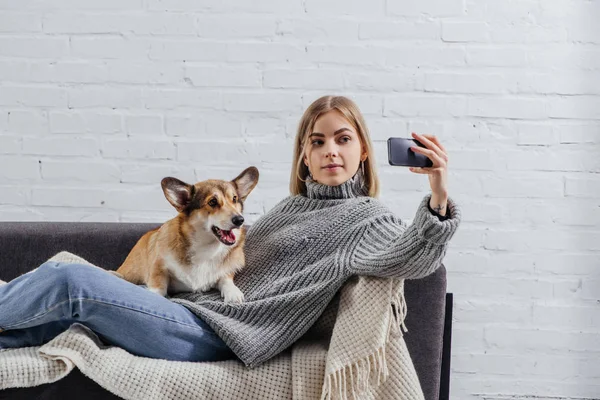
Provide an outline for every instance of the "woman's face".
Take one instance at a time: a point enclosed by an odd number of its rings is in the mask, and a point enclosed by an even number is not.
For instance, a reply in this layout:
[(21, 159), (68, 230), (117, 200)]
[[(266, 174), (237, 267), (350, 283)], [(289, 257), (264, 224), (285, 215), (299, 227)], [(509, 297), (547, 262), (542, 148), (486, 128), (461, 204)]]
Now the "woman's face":
[(360, 166), (360, 162), (365, 160), (367, 156), (363, 149), (359, 136), (352, 126), (338, 110), (332, 110), (320, 116), (315, 123), (312, 133), (309, 133), (309, 137), (304, 158), (304, 162), (308, 167), (314, 181), (325, 185), (334, 186), (340, 185), (354, 176)]

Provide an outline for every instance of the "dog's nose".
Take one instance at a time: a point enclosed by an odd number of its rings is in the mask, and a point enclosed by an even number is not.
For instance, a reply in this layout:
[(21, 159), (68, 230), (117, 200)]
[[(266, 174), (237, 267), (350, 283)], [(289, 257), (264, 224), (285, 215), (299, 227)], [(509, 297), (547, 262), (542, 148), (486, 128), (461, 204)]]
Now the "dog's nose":
[(233, 224), (239, 227), (240, 226), (244, 223), (244, 219), (243, 216), (239, 215), (238, 216), (234, 216), (232, 219)]

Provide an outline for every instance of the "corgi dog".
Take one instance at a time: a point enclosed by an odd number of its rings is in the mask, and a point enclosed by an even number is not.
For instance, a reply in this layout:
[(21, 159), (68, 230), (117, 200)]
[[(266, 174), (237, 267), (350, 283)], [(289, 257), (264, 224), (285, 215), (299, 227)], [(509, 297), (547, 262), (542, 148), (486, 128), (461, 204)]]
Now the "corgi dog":
[(164, 178), (161, 182), (162, 189), (167, 200), (178, 212), (177, 216), (142, 236), (133, 248), (123, 263), (114, 274), (134, 284), (145, 284), (149, 290), (164, 296), (170, 293), (197, 291), (206, 291), (217, 286), (225, 302), (242, 303), (245, 297), (233, 282), (234, 273), (244, 267), (245, 261), (243, 250), (246, 228), (242, 226), (244, 221), (242, 214), (244, 201), (258, 182), (259, 173), (257, 167), (249, 167), (232, 181), (220, 180), (207, 180), (191, 185), (172, 177)]

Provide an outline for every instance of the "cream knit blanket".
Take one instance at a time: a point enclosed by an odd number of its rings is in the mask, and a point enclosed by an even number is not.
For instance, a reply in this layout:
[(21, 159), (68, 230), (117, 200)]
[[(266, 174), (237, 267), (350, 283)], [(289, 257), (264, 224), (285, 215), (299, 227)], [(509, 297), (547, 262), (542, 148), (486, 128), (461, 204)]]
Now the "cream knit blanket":
[[(282, 399), (423, 399), (423, 394), (402, 334), (403, 323), (406, 312), (402, 280), (362, 277), (349, 280), (311, 330), (290, 348), (258, 367), (250, 370), (237, 360), (214, 362), (181, 362), (146, 358), (133, 355), (118, 347), (104, 345), (92, 331), (80, 324), (75, 324), (44, 346), (0, 350), (0, 389), (35, 386), (56, 381), (67, 375), (74, 367), (109, 391), (125, 399), (155, 400), (164, 399)], [(72, 254), (63, 251), (50, 260), (91, 264)]]

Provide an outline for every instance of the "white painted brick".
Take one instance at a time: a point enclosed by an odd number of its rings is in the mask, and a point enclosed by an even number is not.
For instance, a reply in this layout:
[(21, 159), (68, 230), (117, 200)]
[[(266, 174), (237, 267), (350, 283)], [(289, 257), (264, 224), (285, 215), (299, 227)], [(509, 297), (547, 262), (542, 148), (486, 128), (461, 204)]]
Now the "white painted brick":
[(564, 184), (563, 179), (554, 177), (544, 178), (546, 177), (529, 177), (522, 174), (505, 174), (502, 176), (492, 176), (486, 177), (483, 181), (483, 193), (487, 196), (499, 198), (557, 198), (564, 196)]
[(8, 59), (0, 57), (0, 74), (5, 82), (16, 82), (20, 83), (27, 82), (31, 79), (30, 71), (32, 63), (26, 61), (15, 59)]
[(596, 96), (571, 96), (567, 97), (548, 99), (548, 110), (549, 116), (553, 118), (590, 119), (600, 119), (600, 97)]
[(509, 98), (501, 97), (497, 98), (481, 97), (470, 97), (468, 100), (468, 108), (467, 115), (479, 117), (518, 119), (545, 119), (548, 115), (545, 99), (533, 98), (529, 99), (525, 98)]
[(301, 19), (297, 16), (292, 19), (284, 19), (277, 22), (276, 35), (292, 41), (300, 37), (308, 42), (321, 41), (346, 41), (349, 39), (357, 39), (359, 30), (359, 22), (354, 20), (342, 20), (327, 18), (315, 18)]
[(174, 40), (170, 39), (166, 40), (155, 39), (150, 43), (149, 58), (153, 60), (182, 61), (221, 61), (227, 57), (228, 51), (228, 47), (225, 43), (207, 42), (196, 40)]
[[(594, 332), (567, 332), (559, 330), (525, 329), (498, 327), (493, 327), (485, 330), (485, 338), (491, 347), (511, 348), (517, 350), (537, 350), (548, 351), (555, 350), (564, 353), (569, 352), (574, 352), (579, 353), (589, 351), (596, 351), (600, 350), (600, 335)], [(517, 330), (520, 341), (514, 342), (514, 335)]]
[(68, 89), (69, 101), (68, 100), (69, 108), (79, 109), (80, 108), (89, 108), (93, 107), (118, 109), (141, 108), (144, 102), (143, 93), (141, 89), (133, 88), (98, 86), (80, 86)]
[(196, 35), (196, 25), (194, 15), (181, 13), (170, 13), (166, 12), (160, 13), (120, 13), (116, 14), (108, 13), (78, 13), (61, 11), (44, 15), (44, 31), (53, 34), (115, 34), (130, 33), (144, 35)]
[(567, 33), (566, 29), (554, 26), (549, 27), (537, 26), (529, 24), (516, 25), (514, 24), (509, 24), (505, 25), (493, 25), (490, 30), (491, 41), (495, 43), (546, 43), (565, 42), (567, 38)]
[(507, 169), (515, 171), (596, 171), (600, 171), (600, 160), (597, 156), (594, 151), (586, 150), (565, 150), (530, 147), (523, 147), (522, 150), (514, 151), (505, 151), (503, 155), (511, 159), (507, 164)]
[(600, 143), (600, 122), (582, 122), (584, 123), (575, 122), (570, 124), (556, 124), (556, 128), (560, 137), (560, 143), (568, 144), (573, 143)]
[(358, 66), (375, 65), (383, 66), (386, 58), (386, 49), (378, 46), (372, 46), (364, 45), (360, 46), (331, 44), (310, 44), (306, 46), (306, 59), (313, 63), (319, 63), (338, 64)]
[(121, 182), (126, 183), (138, 183), (143, 184), (154, 183), (160, 187), (161, 180), (166, 177), (171, 176), (187, 182), (193, 182), (195, 180), (194, 175), (194, 171), (192, 167), (186, 167), (182, 164), (172, 165), (158, 164), (160, 165), (146, 164), (138, 163), (132, 164), (121, 164)]
[(25, 207), (22, 205), (12, 206), (14, 205), (9, 205), (5, 206), (0, 206), (0, 221), (20, 221), (24, 222), (35, 221), (39, 221), (44, 219), (42, 212), (32, 207)]
[(0, 4), (0, 9), (23, 9), (21, 8), (38, 10), (42, 11), (66, 9), (77, 10), (140, 10), (143, 6), (143, 0), (108, 0), (101, 2), (90, 0), (61, 0), (60, 2), (33, 0), (22, 0), (17, 7), (11, 0), (3, 0)]
[(67, 92), (64, 88), (56, 87), (44, 87), (22, 86), (11, 86), (5, 85), (0, 88), (0, 106), (8, 106), (45, 107), (67, 107)]
[(325, 70), (321, 69), (305, 70), (294, 69), (284, 70), (270, 70), (264, 71), (264, 87), (268, 88), (283, 89), (295, 88), (298, 89), (304, 89), (327, 90), (338, 91), (344, 89), (344, 78), (342, 73), (338, 70)]
[(80, 185), (80, 186), (58, 187), (34, 187), (32, 190), (32, 200), (31, 204), (37, 206), (58, 206), (79, 208), (86, 207), (103, 207), (108, 197), (108, 193), (103, 189), (94, 188), (89, 185)]
[(0, 185), (0, 204), (7, 205), (26, 205), (30, 203), (31, 199), (31, 189), (28, 187), (18, 186)]
[(587, 198), (593, 198), (597, 199), (600, 195), (600, 179), (597, 174), (584, 178), (575, 178), (567, 177), (565, 181), (565, 195), (569, 196)]
[(554, 125), (544, 124), (533, 122), (523, 122), (519, 121), (515, 126), (517, 130), (518, 138), (517, 144), (527, 146), (547, 146), (559, 144), (559, 132), (554, 127)]
[(163, 124), (163, 118), (159, 115), (127, 115), (125, 118), (125, 122), (126, 132), (130, 135), (137, 135), (141, 136), (152, 135), (160, 135), (164, 134)]
[(0, 57), (16, 57), (31, 58), (35, 59), (40, 58), (58, 58), (66, 56), (69, 52), (69, 39), (61, 37), (32, 37), (10, 36), (2, 36), (0, 39)]
[(536, 255), (535, 270), (536, 274), (547, 277), (578, 276), (583, 277), (595, 273), (598, 267), (598, 259), (596, 254), (577, 252), (572, 249), (567, 252), (561, 253), (545, 253)]
[(59, 84), (64, 83), (87, 83), (108, 82), (108, 71), (106, 65), (97, 62), (77, 61), (66, 61), (54, 62), (44, 62), (34, 63), (28, 66), (28, 76), (30, 81), (35, 82), (50, 82)]
[(393, 67), (408, 67), (420, 69), (426, 67), (434, 69), (438, 69), (441, 67), (460, 67), (465, 66), (466, 60), (465, 48), (454, 47), (443, 45), (430, 45), (426, 44), (417, 46), (411, 45), (398, 45), (390, 48), (382, 49), (385, 59), (385, 65)]
[(41, 174), (44, 181), (54, 180), (62, 182), (60, 184), (76, 182), (85, 182), (89, 183), (94, 182), (102, 183), (107, 182), (114, 182), (119, 183), (121, 172), (118, 166), (112, 163), (105, 162), (76, 161), (78, 162), (48, 161), (45, 160), (40, 163), (41, 167)]
[(186, 66), (185, 71), (185, 78), (188, 83), (193, 86), (208, 87), (252, 87), (257, 88), (261, 87), (262, 81), (261, 71), (254, 67), (235, 67), (235, 68), (219, 66), (210, 67), (200, 66)]
[(23, 137), (23, 153), (42, 156), (72, 156), (93, 157), (99, 155), (99, 142), (96, 138), (90, 137)]
[(243, 127), (245, 136), (249, 136), (254, 138), (269, 137), (283, 137), (286, 131), (285, 122), (282, 118), (273, 118), (269, 117), (251, 116), (243, 122)]
[(428, 92), (459, 93), (486, 93), (497, 94), (506, 92), (506, 83), (502, 74), (477, 74), (471, 73), (467, 74), (463, 73), (426, 73), (424, 79), (424, 90)]
[(171, 110), (175, 109), (179, 110), (189, 108), (196, 110), (199, 109), (222, 109), (223, 102), (221, 93), (217, 92), (212, 92), (200, 90), (178, 89), (157, 89), (151, 88), (144, 91), (143, 99), (145, 108), (150, 109)]
[(11, 12), (2, 12), (0, 15), (0, 33), (15, 33), (36, 32), (40, 32), (42, 29), (42, 20), (41, 15), (33, 13)]
[(8, 132), (14, 134), (42, 135), (49, 133), (48, 114), (44, 111), (37, 111), (13, 110), (8, 113)]
[(600, 65), (600, 52), (598, 49), (584, 46), (574, 46), (570, 44), (548, 44), (550, 45), (540, 46), (527, 50), (527, 62), (531, 68), (557, 70), (584, 69), (597, 69)]
[(299, 95), (282, 93), (223, 93), (224, 110), (231, 112), (241, 111), (250, 112), (272, 112), (280, 111), (301, 112), (301, 99)]
[(152, 10), (187, 11), (196, 11), (222, 13), (246, 13), (288, 15), (296, 15), (304, 10), (301, 2), (297, 0), (284, 2), (276, 0), (258, 0), (251, 3), (241, 2), (235, 0), (211, 1), (198, 2), (194, 0), (148, 0), (148, 8)]
[(171, 219), (177, 215), (177, 213), (173, 208), (173, 212), (165, 211), (153, 211), (152, 213), (136, 211), (126, 212), (121, 213), (119, 218), (119, 222), (134, 223), (154, 223), (161, 224)]
[(451, 279), (453, 289), (465, 296), (477, 298), (497, 298), (505, 296), (512, 299), (540, 299), (549, 298), (553, 297), (554, 285), (553, 281), (546, 281), (536, 278), (522, 278), (518, 279), (514, 278), (467, 276), (454, 274)]
[(168, 115), (165, 119), (165, 130), (167, 135), (177, 137), (182, 136), (199, 137), (207, 132), (205, 119), (196, 115)]
[(114, 36), (99, 35), (96, 37), (93, 36), (89, 37), (85, 36), (81, 37), (77, 36), (71, 36), (70, 43), (71, 55), (76, 58), (91, 59), (114, 59), (137, 60), (146, 60), (150, 51), (150, 41), (145, 38), (136, 37)]
[(241, 159), (252, 164), (256, 163), (261, 159), (256, 145), (249, 143), (235, 141), (219, 142), (215, 141), (195, 142), (185, 142), (181, 141), (177, 143), (177, 160), (187, 162), (199, 162), (207, 166), (220, 165), (238, 165)]
[(386, 96), (384, 100), (384, 116), (416, 117), (421, 116), (444, 117), (464, 115), (466, 110), (467, 101), (464, 98), (455, 96), (444, 96), (413, 94), (402, 94), (404, 95)]
[[(437, 40), (440, 38), (440, 26), (437, 22), (427, 21), (414, 23), (406, 22), (386, 22), (379, 21), (375, 22), (365, 22), (360, 24), (359, 31), (359, 39), (364, 40)], [(326, 22), (322, 25), (328, 25)]]
[(274, 37), (277, 25), (276, 20), (270, 17), (265, 17), (253, 15), (251, 16), (227, 16), (221, 15), (217, 17), (208, 15), (199, 17), (197, 22), (198, 26), (198, 34), (201, 38), (206, 39), (228, 40), (233, 39), (265, 39)]
[(3, 133), (0, 136), (0, 154), (17, 154), (21, 152), (22, 145), (22, 141), (21, 137), (17, 136), (9, 136)]
[(576, 95), (594, 95), (600, 93), (600, 83), (595, 81), (596, 74), (592, 72), (585, 72), (581, 71), (576, 74), (570, 74), (558, 75), (551, 72), (543, 73), (518, 70), (518, 71), (508, 73), (507, 81), (511, 82), (511, 86), (514, 86), (514, 92), (520, 93), (543, 94)]
[(449, 0), (445, 1), (429, 0), (424, 0), (417, 2), (387, 2), (386, 5), (387, 13), (394, 16), (406, 16), (417, 17), (423, 15), (423, 14), (434, 17), (454, 17), (464, 15), (464, 5), (462, 0)]
[(595, 323), (600, 320), (600, 307), (578, 305), (570, 304), (566, 305), (561, 303), (553, 304), (533, 303), (533, 325), (548, 328), (565, 328), (571, 326), (577, 326), (584, 329), (592, 329), (597, 326)]
[[(275, 63), (293, 63), (300, 66), (303, 61), (307, 60), (307, 52), (304, 45), (293, 43), (256, 43), (251, 42), (247, 43), (232, 43), (225, 45), (222, 43), (215, 44), (213, 49), (220, 53), (226, 51), (225, 61), (230, 62), (252, 62)], [(202, 54), (210, 55), (203, 51)], [(218, 60), (223, 60), (219, 55)], [(193, 51), (193, 48), (188, 51)]]
[[(346, 82), (345, 86), (350, 90), (355, 91), (400, 92), (409, 92), (413, 91), (417, 88), (419, 77), (409, 72), (405, 74), (394, 71), (381, 71), (373, 70), (368, 72), (364, 72), (346, 71), (343, 76)], [(327, 85), (322, 85), (323, 89), (327, 88)]]
[(325, 15), (329, 16), (350, 15), (358, 15), (366, 17), (379, 16), (384, 16), (386, 9), (386, 3), (382, 0), (375, 0), (369, 3), (359, 0), (351, 0), (347, 1), (341, 0), (330, 0), (326, 2), (322, 2), (317, 0), (305, 0), (303, 3), (307, 14), (310, 16), (321, 16)]
[(486, 249), (505, 251), (532, 251), (532, 249), (547, 250), (571, 250), (575, 249), (579, 251), (597, 250), (600, 249), (600, 232), (589, 232), (582, 230), (551, 230), (547, 229), (545, 230), (534, 230), (530, 231), (522, 230), (517, 231), (513, 230), (496, 230), (487, 232), (484, 245)]
[(94, 111), (77, 110), (79, 111), (51, 111), (49, 115), (50, 129), (51, 133), (57, 133), (61, 134), (65, 133), (74, 134), (88, 133), (101, 134), (114, 134), (123, 132), (123, 119), (120, 114), (112, 113), (106, 113)]
[(103, 142), (101, 150), (103, 158), (135, 159), (170, 160), (175, 159), (176, 153), (175, 145), (169, 140), (163, 140), (159, 139), (153, 140), (140, 139), (133, 137), (126, 139), (108, 139)]
[(528, 60), (528, 51), (520, 48), (507, 48), (495, 46), (483, 47), (469, 46), (466, 53), (466, 62), (469, 66), (482, 67), (503, 67), (507, 68), (514, 67), (523, 67), (527, 66)]
[(184, 74), (184, 70), (183, 65), (175, 63), (143, 62), (145, 63), (124, 62), (111, 60), (106, 63), (107, 75), (106, 81), (125, 84), (179, 84), (183, 82)]
[(206, 123), (206, 133), (202, 133), (197, 137), (208, 138), (225, 138), (229, 137), (233, 139), (241, 138), (243, 129), (241, 120), (226, 113), (223, 114), (211, 113), (205, 115), (202, 117)]
[(442, 32), (441, 37), (443, 41), (448, 42), (488, 42), (490, 38), (488, 25), (484, 22), (453, 21), (452, 21), (444, 21), (442, 24)]

